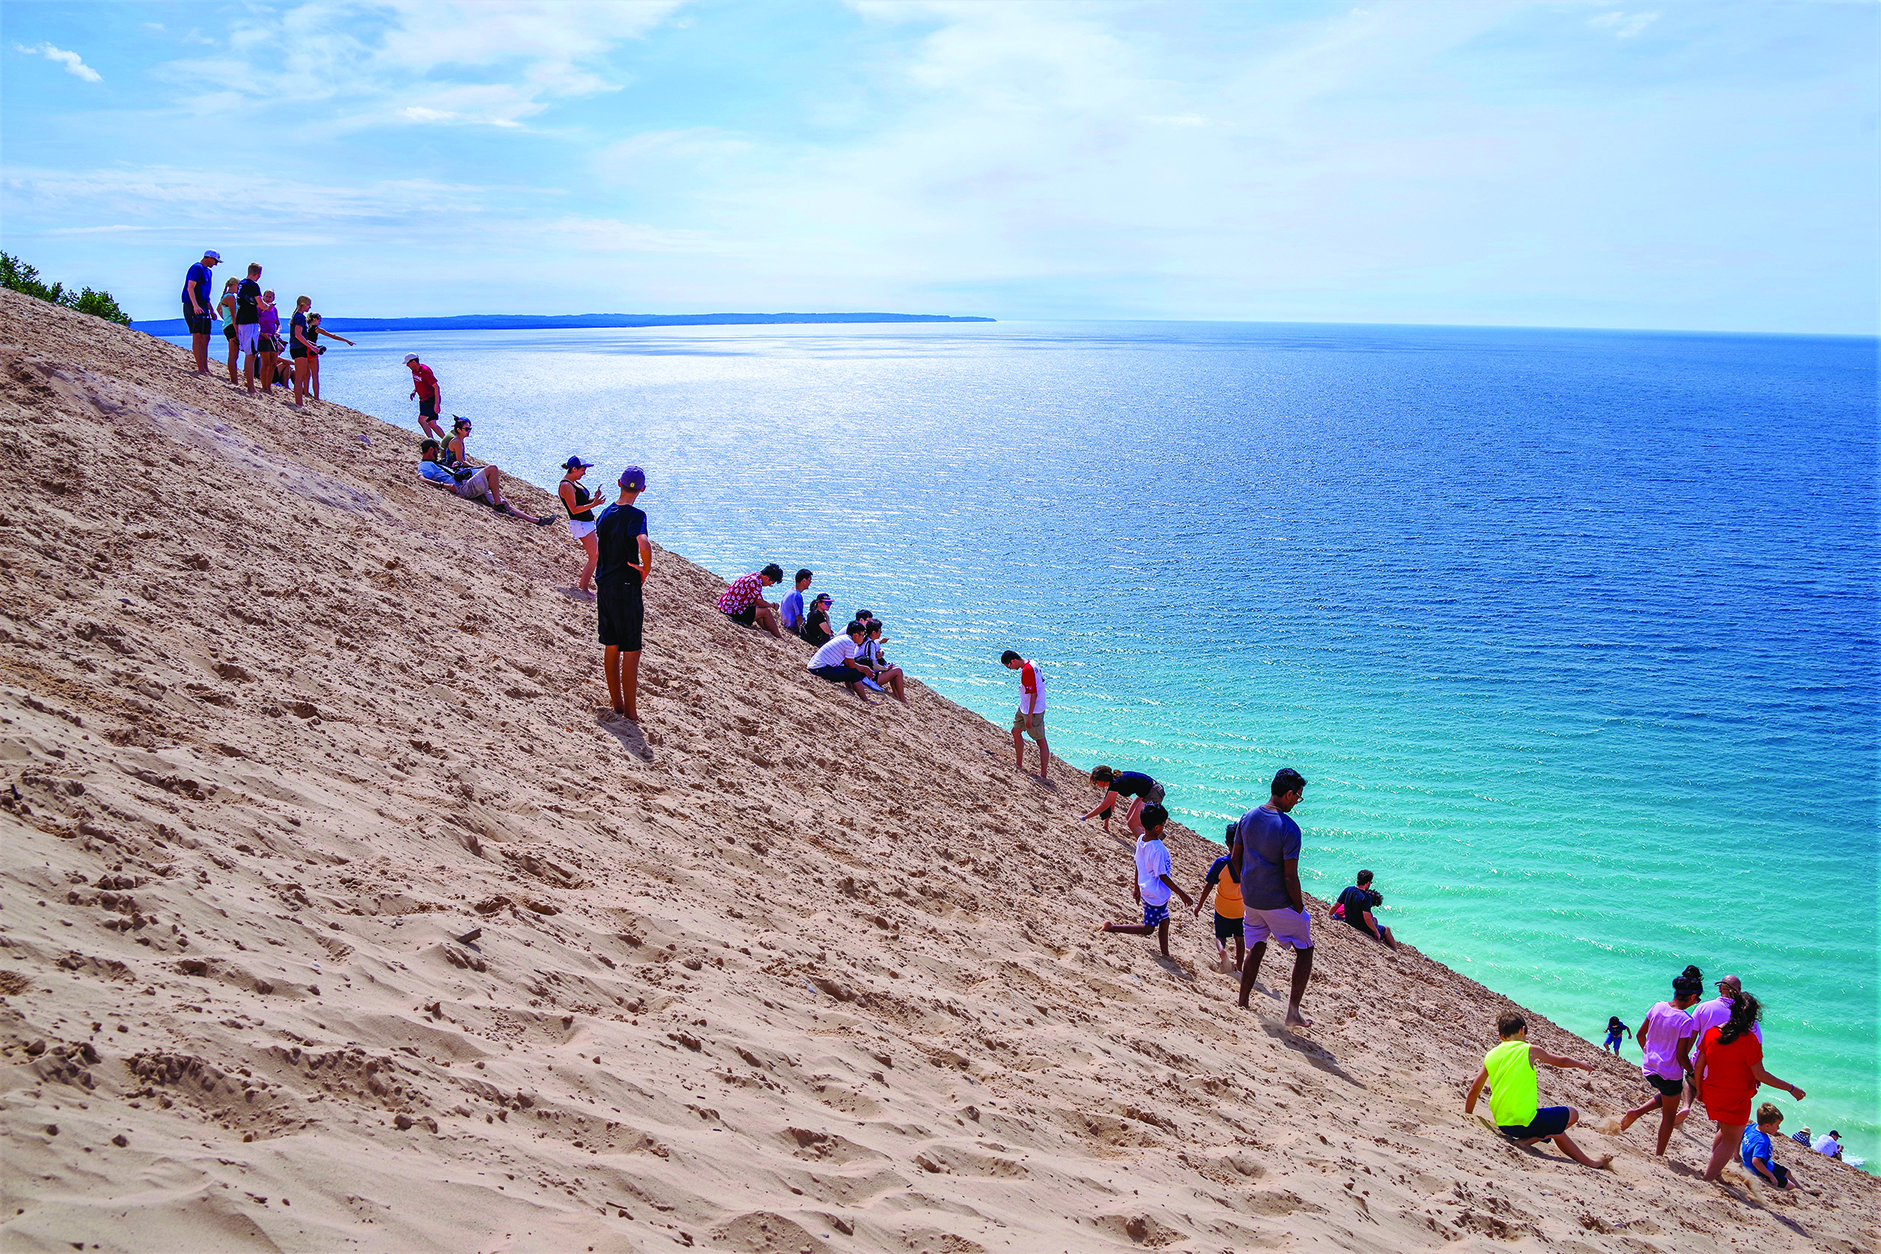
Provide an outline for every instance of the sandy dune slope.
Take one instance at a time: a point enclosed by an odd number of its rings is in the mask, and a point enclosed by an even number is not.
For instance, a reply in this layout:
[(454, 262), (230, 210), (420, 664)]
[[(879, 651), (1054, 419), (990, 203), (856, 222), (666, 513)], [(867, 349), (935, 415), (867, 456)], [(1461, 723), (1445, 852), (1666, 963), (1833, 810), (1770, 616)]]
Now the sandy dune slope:
[[(1824, 1196), (1776, 1199), (1733, 1170), (1723, 1190), (1696, 1180), (1704, 1147), (1685, 1134), (1655, 1163), (1647, 1127), (1583, 1142), (1618, 1159), (1606, 1173), (1507, 1146), (1460, 1105), (1504, 999), (1409, 949), (1394, 954), (1326, 927), (1305, 1033), (1283, 1032), (1273, 996), (1237, 1011), (1229, 977), (1210, 969), (1206, 926), (1181, 925), (1175, 964), (1090, 927), (1128, 912), (1128, 853), (1073, 817), (1090, 794), (1069, 771), (1049, 789), (1013, 773), (1005, 733), (916, 683), (909, 706), (866, 709), (804, 672), (805, 648), (729, 627), (710, 607), (720, 580), (663, 550), (650, 588), (642, 740), (606, 722), (590, 607), (566, 595), (578, 557), (563, 528), (531, 528), (421, 486), (412, 434), (329, 404), (298, 412), (189, 374), (185, 353), (136, 333), (0, 292), (0, 1092), (6, 1162), (0, 1249), (41, 1251), (1032, 1251), (1875, 1249), (1876, 1181), (1790, 1147), (1780, 1151)], [(1638, 1072), (1533, 1016), (1535, 1040), (1600, 1062), (1595, 1076), (1546, 1077), (1543, 1092), (1602, 1119), (1639, 1098)], [(1171, 838), (1180, 877), (1197, 882), (1215, 847), (1184, 831)], [(517, 499), (547, 513), (548, 495), (518, 482)]]

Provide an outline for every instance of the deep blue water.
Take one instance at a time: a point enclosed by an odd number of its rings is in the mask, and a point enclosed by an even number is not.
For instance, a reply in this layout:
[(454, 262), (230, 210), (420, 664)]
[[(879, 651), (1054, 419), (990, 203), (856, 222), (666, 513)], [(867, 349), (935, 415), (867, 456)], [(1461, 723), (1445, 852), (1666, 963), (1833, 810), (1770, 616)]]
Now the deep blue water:
[(1167, 783), (1171, 808), (1206, 835), (1259, 799), (1275, 768), (1291, 763), (1313, 781), (1300, 808), (1308, 890), (1330, 897), (1361, 863), (1375, 870), (1401, 936), (1474, 977), (1595, 1037), (1611, 1012), (1635, 1025), (1686, 962), (1737, 974), (1766, 1002), (1770, 1067), (1811, 1092), (1788, 1121), (1839, 1127), (1857, 1157), (1877, 1150), (1876, 342), (1854, 339), (1399, 327), (1011, 323), (988, 326), (774, 327), (368, 336), (327, 356), (327, 396), (413, 426), (400, 355), (414, 347), (439, 370), (448, 410), (477, 419), (473, 453), (551, 485), (566, 454), (646, 466), (655, 537), (728, 576), (774, 561), (812, 566), (842, 612), (865, 602), (889, 621), (893, 655), (914, 674), (998, 721), (1010, 716), (1015, 680), (995, 660), (1009, 646), (1040, 660), (1048, 676), (1053, 749), (1075, 761), (1145, 769)]

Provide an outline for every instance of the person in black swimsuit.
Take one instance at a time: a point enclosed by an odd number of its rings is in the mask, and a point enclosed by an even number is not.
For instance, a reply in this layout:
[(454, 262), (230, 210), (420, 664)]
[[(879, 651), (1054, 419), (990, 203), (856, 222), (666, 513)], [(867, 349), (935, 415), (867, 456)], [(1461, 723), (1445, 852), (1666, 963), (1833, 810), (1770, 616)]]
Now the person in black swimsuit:
[(1093, 786), (1104, 788), (1106, 792), (1099, 804), (1078, 820), (1084, 821), (1102, 814), (1108, 826), (1109, 813), (1120, 799), (1128, 799), (1129, 806), (1126, 816), (1126, 827), (1134, 837), (1141, 836), (1144, 830), (1140, 821), (1141, 812), (1146, 805), (1162, 803), (1165, 793), (1163, 786), (1144, 773), (1127, 771), (1120, 772), (1101, 764), (1092, 771), (1089, 778)]
[(830, 621), (829, 609), (833, 601), (829, 594), (822, 594), (814, 599), (799, 633), (800, 637), (812, 646), (819, 647), (829, 642), (833, 637)]
[(592, 495), (579, 483), (592, 464), (572, 455), (564, 464), (565, 475), (558, 488), (559, 495), (569, 518), (569, 531), (586, 552), (587, 561), (578, 582), (579, 591), (593, 595), (593, 580), (599, 560), (599, 546), (596, 534), (595, 508), (605, 505), (605, 494)]

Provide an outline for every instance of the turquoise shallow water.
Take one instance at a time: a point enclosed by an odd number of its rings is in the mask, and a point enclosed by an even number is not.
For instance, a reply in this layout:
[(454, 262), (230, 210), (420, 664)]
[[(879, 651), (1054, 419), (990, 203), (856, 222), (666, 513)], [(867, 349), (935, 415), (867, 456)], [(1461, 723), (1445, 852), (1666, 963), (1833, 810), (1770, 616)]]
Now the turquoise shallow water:
[(412, 426), (400, 355), (416, 347), (444, 380), (447, 409), (478, 420), (472, 452), (549, 485), (567, 452), (650, 470), (647, 507), (658, 539), (729, 576), (771, 561), (814, 567), (842, 611), (867, 603), (890, 622), (891, 654), (940, 690), (999, 721), (1010, 716), (1015, 682), (995, 661), (1008, 646), (1041, 660), (1049, 681), (1053, 749), (1075, 761), (1144, 769), (1168, 783), (1171, 808), (1206, 835), (1259, 799), (1274, 768), (1292, 763), (1313, 782), (1300, 809), (1308, 890), (1330, 897), (1360, 864), (1377, 871), (1388, 923), (1426, 952), (1595, 1039), (1612, 1012), (1635, 1026), (1685, 963), (1737, 974), (1765, 1001), (1770, 1068), (1810, 1091), (1805, 1103), (1781, 1099), (1790, 1126), (1839, 1127), (1853, 1157), (1877, 1153), (1875, 342), (1868, 340), (1539, 331), (1199, 324), (1001, 324), (963, 327), (767, 327), (368, 337), (327, 357), (327, 396)]

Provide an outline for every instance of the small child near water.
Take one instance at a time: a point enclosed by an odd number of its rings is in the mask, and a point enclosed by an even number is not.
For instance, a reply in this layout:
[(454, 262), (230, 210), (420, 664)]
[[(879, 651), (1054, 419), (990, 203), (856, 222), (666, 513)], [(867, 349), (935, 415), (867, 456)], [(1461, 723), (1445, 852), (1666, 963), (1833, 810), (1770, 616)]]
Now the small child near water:
[(1607, 1033), (1603, 1048), (1613, 1053), (1617, 1058), (1620, 1054), (1620, 1047), (1622, 1034), (1631, 1036), (1631, 1029), (1624, 1025), (1618, 1016), (1611, 1016), (1607, 1029)]
[(1802, 1188), (1786, 1168), (1775, 1162), (1772, 1139), (1779, 1136), (1783, 1114), (1773, 1103), (1764, 1102), (1757, 1109), (1755, 1125), (1746, 1131), (1741, 1143), (1740, 1159), (1744, 1167), (1760, 1180), (1783, 1190), (1798, 1190)]
[(1468, 1090), (1464, 1113), (1472, 1113), (1487, 1083), (1492, 1118), (1503, 1134), (1524, 1148), (1547, 1138), (1579, 1164), (1601, 1170), (1611, 1165), (1611, 1155), (1589, 1158), (1565, 1133), (1579, 1120), (1578, 1110), (1565, 1106), (1539, 1108), (1537, 1065), (1595, 1071), (1591, 1064), (1547, 1053), (1526, 1042), (1526, 1021), (1519, 1013), (1505, 1012), (1496, 1021), (1501, 1043), (1486, 1055), (1482, 1067)]
[(1152, 804), (1140, 811), (1139, 820), (1145, 830), (1136, 843), (1134, 877), (1135, 897), (1144, 905), (1142, 924), (1104, 922), (1099, 931), (1139, 936), (1157, 934), (1163, 958), (1170, 957), (1168, 940), (1169, 922), (1168, 904), (1172, 893), (1181, 897), (1185, 904), (1193, 906), (1195, 902), (1171, 879), (1172, 862), (1163, 841), (1163, 829), (1169, 817), (1164, 806)]

